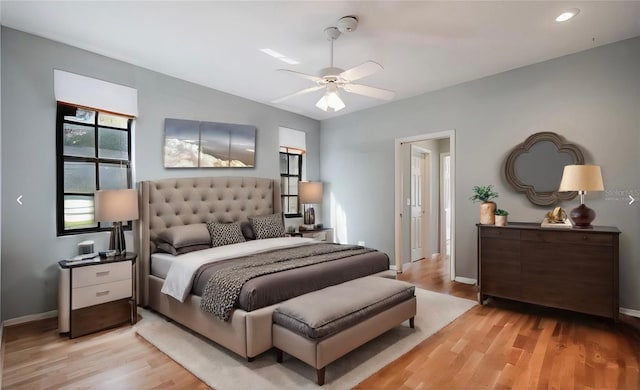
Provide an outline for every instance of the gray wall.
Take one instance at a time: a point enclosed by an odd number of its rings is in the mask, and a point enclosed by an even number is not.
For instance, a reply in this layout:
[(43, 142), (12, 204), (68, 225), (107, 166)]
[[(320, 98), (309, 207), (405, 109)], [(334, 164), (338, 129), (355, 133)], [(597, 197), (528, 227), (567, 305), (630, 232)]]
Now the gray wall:
[[(456, 275), (476, 279), (476, 227), (479, 206), (468, 200), (474, 185), (494, 184), (500, 195), (497, 201), (499, 207), (508, 210), (512, 221), (541, 221), (548, 208), (534, 207), (524, 195), (514, 192), (503, 179), (503, 163), (510, 150), (531, 134), (542, 131), (554, 131), (582, 147), (587, 163), (601, 164), (606, 190), (640, 191), (640, 75), (640, 38), (635, 38), (518, 69), (322, 122), (321, 151), (322, 180), (329, 183), (327, 193), (343, 211), (349, 243), (361, 240), (394, 256), (394, 139), (447, 130), (456, 131), (455, 194)], [(620, 243), (620, 303), (624, 307), (640, 310), (640, 239), (640, 204), (628, 205), (628, 200), (607, 200), (607, 193), (588, 194), (587, 204), (599, 213), (595, 224), (617, 226), (622, 232)], [(561, 204), (568, 209), (576, 207), (578, 200)], [(325, 210), (325, 221), (331, 222), (331, 210)]]
[[(86, 239), (95, 239), (97, 249), (107, 248), (108, 233), (56, 237), (55, 102), (53, 91), (53, 69), (60, 69), (132, 87), (138, 90), (139, 116), (135, 123), (134, 142), (135, 181), (174, 177), (235, 175), (279, 178), (278, 127), (283, 126), (304, 131), (307, 135), (307, 177), (312, 180), (319, 180), (319, 122), (311, 119), (197, 85), (75, 48), (14, 30), (2, 28), (1, 40), (2, 108), (2, 148), (1, 156), (2, 202), (2, 318), (7, 319), (56, 309), (57, 283), (57, 260), (76, 254), (76, 244)], [(256, 125), (257, 129), (256, 169), (163, 169), (162, 162), (164, 129), (163, 122), (165, 117)], [(24, 206), (20, 207), (14, 199), (23, 193)], [(132, 235), (127, 233), (127, 247), (132, 248)]]

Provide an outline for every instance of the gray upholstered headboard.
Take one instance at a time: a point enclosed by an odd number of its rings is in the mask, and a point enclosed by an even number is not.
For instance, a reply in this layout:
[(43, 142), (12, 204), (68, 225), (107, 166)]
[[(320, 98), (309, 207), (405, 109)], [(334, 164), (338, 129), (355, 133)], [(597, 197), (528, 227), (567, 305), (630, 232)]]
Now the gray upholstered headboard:
[(252, 216), (281, 212), (280, 191), (280, 180), (245, 177), (203, 177), (201, 178), (182, 178), (140, 182), (140, 252), (138, 262), (139, 287), (138, 299), (141, 304), (146, 305), (148, 301), (148, 276), (150, 272), (150, 256), (155, 250), (154, 241), (159, 232), (169, 227), (214, 221), (223, 222), (245, 221)]

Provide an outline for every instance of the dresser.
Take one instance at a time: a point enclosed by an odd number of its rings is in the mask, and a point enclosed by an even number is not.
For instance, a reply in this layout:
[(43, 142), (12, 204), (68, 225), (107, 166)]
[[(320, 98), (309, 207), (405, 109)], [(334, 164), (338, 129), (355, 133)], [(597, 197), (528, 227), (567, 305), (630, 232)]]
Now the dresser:
[(312, 238), (319, 241), (334, 242), (333, 228), (319, 228), (321, 229), (305, 230), (301, 230), (297, 232), (290, 234), (293, 236), (297, 236), (301, 237)]
[(617, 322), (619, 310), (618, 264), (619, 260), (619, 230), (614, 227), (596, 227), (590, 229), (541, 228), (539, 223), (509, 223), (509, 226), (477, 225), (478, 237), (478, 266), (479, 300), (481, 304), (487, 297), (492, 296), (611, 318)]
[(135, 283), (135, 271), (136, 253), (127, 252), (121, 255), (102, 259), (98, 262), (69, 262), (64, 260), (59, 262), (59, 289), (58, 293), (59, 333), (67, 333), (72, 338), (116, 326), (126, 322), (135, 323), (137, 316), (136, 310)]

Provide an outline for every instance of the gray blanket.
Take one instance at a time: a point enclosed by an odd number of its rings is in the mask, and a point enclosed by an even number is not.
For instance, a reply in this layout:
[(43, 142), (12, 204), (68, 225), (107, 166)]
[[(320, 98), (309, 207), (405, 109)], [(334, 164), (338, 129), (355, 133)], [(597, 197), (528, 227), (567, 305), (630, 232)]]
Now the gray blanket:
[(331, 261), (373, 251), (372, 249), (356, 246), (324, 243), (276, 250), (249, 256), (243, 257), (220, 268), (212, 274), (203, 292), (200, 306), (202, 311), (213, 314), (224, 321), (229, 321), (231, 313), (239, 297), (242, 286), (251, 279), (264, 275)]

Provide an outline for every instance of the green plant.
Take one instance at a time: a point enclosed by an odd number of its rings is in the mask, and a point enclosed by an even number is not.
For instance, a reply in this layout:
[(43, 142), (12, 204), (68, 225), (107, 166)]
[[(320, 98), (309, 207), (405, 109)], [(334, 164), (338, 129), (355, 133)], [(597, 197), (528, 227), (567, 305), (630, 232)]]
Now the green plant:
[(486, 186), (473, 186), (473, 194), (469, 199), (475, 202), (487, 202), (498, 197), (498, 193), (493, 190), (493, 185)]
[(500, 216), (508, 216), (509, 214), (509, 212), (505, 210), (501, 209), (497, 209), (495, 212), (495, 215)]

